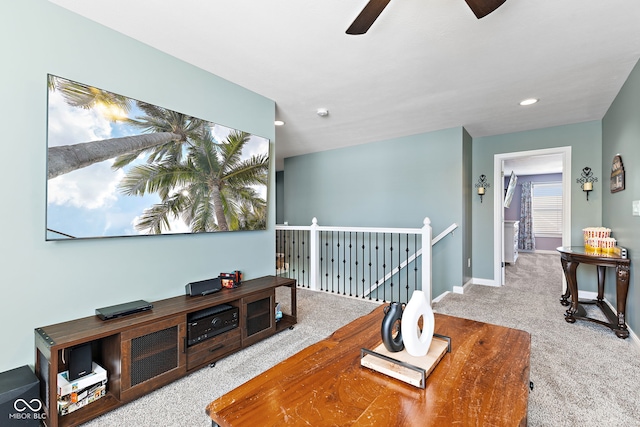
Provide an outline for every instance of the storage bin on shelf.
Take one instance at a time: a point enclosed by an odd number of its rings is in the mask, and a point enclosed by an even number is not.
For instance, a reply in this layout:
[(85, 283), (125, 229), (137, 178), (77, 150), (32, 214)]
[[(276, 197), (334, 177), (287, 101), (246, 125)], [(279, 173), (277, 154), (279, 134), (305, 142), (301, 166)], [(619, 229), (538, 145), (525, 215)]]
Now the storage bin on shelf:
[(585, 250), (588, 252), (608, 254), (612, 254), (616, 253), (616, 239), (611, 237), (611, 229), (604, 227), (588, 227), (583, 229), (584, 243)]

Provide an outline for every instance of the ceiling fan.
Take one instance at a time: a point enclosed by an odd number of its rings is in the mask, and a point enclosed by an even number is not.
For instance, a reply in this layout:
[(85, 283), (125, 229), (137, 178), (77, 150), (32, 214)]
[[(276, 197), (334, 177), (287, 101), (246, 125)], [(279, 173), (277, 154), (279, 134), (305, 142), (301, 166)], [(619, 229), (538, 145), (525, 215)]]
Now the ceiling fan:
[[(365, 34), (391, 0), (370, 0), (345, 33), (353, 35)], [(495, 10), (507, 0), (465, 0), (478, 19), (482, 18)]]

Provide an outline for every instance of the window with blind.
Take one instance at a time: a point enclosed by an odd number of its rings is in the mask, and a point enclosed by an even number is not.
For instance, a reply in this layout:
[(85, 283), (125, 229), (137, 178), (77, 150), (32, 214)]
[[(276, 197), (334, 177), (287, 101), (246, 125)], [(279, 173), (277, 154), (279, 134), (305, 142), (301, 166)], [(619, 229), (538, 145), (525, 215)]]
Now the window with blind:
[(562, 237), (562, 208), (563, 204), (562, 193), (562, 182), (554, 182), (552, 183), (532, 183), (532, 211), (534, 235), (537, 237)]

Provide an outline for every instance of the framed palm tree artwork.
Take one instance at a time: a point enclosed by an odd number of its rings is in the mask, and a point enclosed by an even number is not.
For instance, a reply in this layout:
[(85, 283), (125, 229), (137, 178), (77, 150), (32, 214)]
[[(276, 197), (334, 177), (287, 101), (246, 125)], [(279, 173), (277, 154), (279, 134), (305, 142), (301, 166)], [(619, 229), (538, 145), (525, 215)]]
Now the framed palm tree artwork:
[(48, 75), (47, 192), (46, 240), (56, 240), (107, 237), (198, 233), (266, 229), (267, 183), (269, 172), (269, 139), (261, 137), (53, 75)]

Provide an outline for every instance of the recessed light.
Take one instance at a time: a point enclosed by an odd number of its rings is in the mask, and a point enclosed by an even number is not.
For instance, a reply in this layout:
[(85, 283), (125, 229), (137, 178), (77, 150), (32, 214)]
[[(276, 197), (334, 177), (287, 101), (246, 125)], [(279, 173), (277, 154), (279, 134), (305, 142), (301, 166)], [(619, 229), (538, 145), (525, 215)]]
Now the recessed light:
[(519, 103), (519, 105), (524, 106), (526, 106), (534, 104), (538, 102), (539, 100), (535, 98), (531, 98), (523, 100)]
[(283, 121), (279, 120), (275, 120), (274, 123), (275, 126), (282, 126), (286, 123)]
[(329, 113), (328, 109), (324, 108), (320, 108), (318, 109), (317, 110), (317, 115), (321, 117), (324, 117), (328, 115)]

